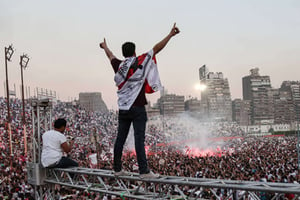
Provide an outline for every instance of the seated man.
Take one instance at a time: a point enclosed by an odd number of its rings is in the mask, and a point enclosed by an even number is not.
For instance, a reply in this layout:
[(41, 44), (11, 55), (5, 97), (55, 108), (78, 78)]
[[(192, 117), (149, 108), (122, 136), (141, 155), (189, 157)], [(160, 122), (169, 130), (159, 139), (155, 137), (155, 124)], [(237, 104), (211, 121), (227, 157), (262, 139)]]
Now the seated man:
[(70, 158), (62, 155), (64, 154), (62, 153), (69, 153), (71, 150), (74, 143), (74, 138), (67, 142), (67, 137), (63, 134), (66, 128), (67, 123), (65, 119), (60, 118), (54, 121), (54, 130), (50, 130), (44, 133), (42, 137), (43, 143), (41, 159), (41, 164), (42, 162), (43, 167), (52, 168), (59, 168), (78, 167), (78, 163)]

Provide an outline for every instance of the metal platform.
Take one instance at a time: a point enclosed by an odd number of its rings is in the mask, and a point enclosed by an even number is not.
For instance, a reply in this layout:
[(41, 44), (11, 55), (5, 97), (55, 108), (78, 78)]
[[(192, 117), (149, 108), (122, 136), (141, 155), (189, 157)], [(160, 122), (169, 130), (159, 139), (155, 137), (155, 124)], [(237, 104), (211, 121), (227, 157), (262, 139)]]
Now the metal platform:
[(55, 184), (67, 187), (113, 195), (121, 197), (126, 197), (132, 199), (204, 199), (213, 197), (220, 199), (217, 189), (227, 190), (227, 197), (221, 197), (225, 200), (231, 198), (235, 198), (240, 199), (247, 196), (253, 199), (260, 199), (261, 195), (272, 194), (272, 199), (277, 199), (287, 193), (295, 194), (295, 200), (300, 196), (300, 184), (292, 184), (261, 182), (240, 181), (213, 179), (209, 179), (167, 176), (162, 176), (157, 179), (141, 179), (137, 173), (131, 173), (127, 176), (119, 177), (115, 177), (112, 171), (107, 170), (84, 168), (52, 169), (46, 169), (41, 167), (40, 157), (41, 155), (41, 134), (50, 129), (52, 118), (51, 112), (52, 104), (48, 99), (33, 100), (32, 105), (33, 109), (32, 114), (32, 124), (33, 128), (31, 140), (30, 151), (28, 155), (28, 183), (34, 186), (35, 195), (35, 199), (54, 199)]
[[(192, 178), (185, 177), (163, 176), (157, 179), (141, 179), (137, 173), (131, 173), (127, 176), (115, 177), (112, 171), (108, 170), (81, 168), (74, 168), (62, 169), (60, 168), (56, 169), (47, 170), (47, 178), (43, 181), (47, 184), (57, 184), (77, 189), (97, 192), (136, 199), (172, 199), (176, 198), (185, 199), (201, 199), (204, 192), (210, 191), (209, 192), (218, 199), (218, 195), (216, 193), (216, 188), (229, 189), (228, 198), (238, 194), (237, 192), (245, 191), (244, 195), (251, 196), (252, 199), (260, 199), (260, 193), (272, 193), (274, 198), (284, 195), (286, 193), (296, 194), (297, 198), (300, 194), (300, 184), (289, 184), (279, 183), (261, 182), (239, 181), (214, 179)], [(47, 191), (49, 195), (52, 191)]]

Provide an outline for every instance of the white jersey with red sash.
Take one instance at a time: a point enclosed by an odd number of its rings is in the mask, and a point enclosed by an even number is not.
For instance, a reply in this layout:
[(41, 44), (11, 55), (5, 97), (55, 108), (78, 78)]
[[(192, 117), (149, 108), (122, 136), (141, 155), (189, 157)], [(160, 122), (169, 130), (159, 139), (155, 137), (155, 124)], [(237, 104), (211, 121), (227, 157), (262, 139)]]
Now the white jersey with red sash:
[[(153, 50), (150, 50), (149, 52), (138, 57), (131, 57), (127, 58), (120, 64), (117, 72), (115, 75), (114, 80), (118, 88), (118, 105), (120, 110), (129, 110), (132, 105), (136, 99), (145, 82), (145, 93), (152, 93), (161, 90), (162, 87), (157, 67), (155, 59), (153, 56)], [(136, 65), (137, 62), (138, 64), (136, 69), (130, 77), (128, 77), (128, 73), (131, 66)]]

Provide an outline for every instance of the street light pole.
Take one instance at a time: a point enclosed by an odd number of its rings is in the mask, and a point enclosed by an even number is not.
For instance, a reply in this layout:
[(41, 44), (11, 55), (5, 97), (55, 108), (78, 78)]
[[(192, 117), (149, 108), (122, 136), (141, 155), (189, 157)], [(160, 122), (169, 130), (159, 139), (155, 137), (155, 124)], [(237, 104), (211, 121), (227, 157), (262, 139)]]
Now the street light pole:
[(22, 110), (23, 110), (22, 115), (23, 132), (24, 140), (24, 153), (26, 157), (27, 155), (27, 138), (26, 127), (25, 110), (25, 103), (24, 92), (23, 75), (23, 69), (25, 70), (27, 67), (29, 60), (29, 56), (28, 58), (27, 54), (24, 54), (20, 56), (20, 60), (21, 76), (22, 93), (22, 105), (23, 103)]
[(8, 111), (7, 118), (7, 128), (9, 136), (10, 151), (11, 161), (12, 161), (13, 152), (12, 145), (12, 137), (10, 121), (11, 122), (9, 99), (10, 100), (9, 88), (8, 75), (7, 61), (11, 61), (11, 58), (14, 52), (12, 45), (8, 46), (10, 47), (5, 47), (5, 61), (6, 79), (6, 84), (7, 102), (7, 113)]

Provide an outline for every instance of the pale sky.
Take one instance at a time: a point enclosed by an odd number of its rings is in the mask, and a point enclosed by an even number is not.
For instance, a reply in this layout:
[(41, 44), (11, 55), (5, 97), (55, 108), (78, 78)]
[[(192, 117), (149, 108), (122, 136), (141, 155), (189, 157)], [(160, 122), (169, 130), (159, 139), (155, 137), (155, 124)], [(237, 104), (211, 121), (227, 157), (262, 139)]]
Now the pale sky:
[[(261, 75), (270, 75), (273, 88), (278, 88), (283, 80), (300, 80), (300, 0), (186, 0), (153, 0), (149, 1), (135, 0), (116, 0), (112, 1), (92, 0), (28, 0), (24, 1), (10, 0), (0, 0), (0, 57), (0, 96), (4, 96), (5, 67), (4, 62), (4, 47), (12, 43), (16, 51), (8, 65), (10, 88), (20, 84), (20, 71), (19, 60), (21, 54), (26, 53), (30, 56), (29, 68), (24, 71), (24, 84), (32, 87), (46, 88), (57, 91), (61, 100), (78, 98), (79, 92), (101, 92), (103, 99), (109, 108), (117, 109), (117, 101), (116, 88), (113, 80), (114, 72), (104, 52), (98, 45), (105, 37), (109, 47), (117, 57), (122, 58), (121, 45), (126, 41), (136, 42), (137, 54), (145, 53), (164, 37), (168, 34), (175, 21), (181, 33), (172, 39), (163, 51), (157, 55), (158, 66), (162, 83), (169, 92), (185, 96), (200, 97), (199, 91), (195, 90), (194, 85), (199, 82), (198, 68), (204, 64), (213, 72), (222, 72), (229, 82), (232, 98), (242, 98), (242, 77), (248, 75), (251, 68), (258, 67)], [(159, 96), (158, 93), (147, 97), (153, 104)], [(20, 95), (19, 86), (16, 94)]]

